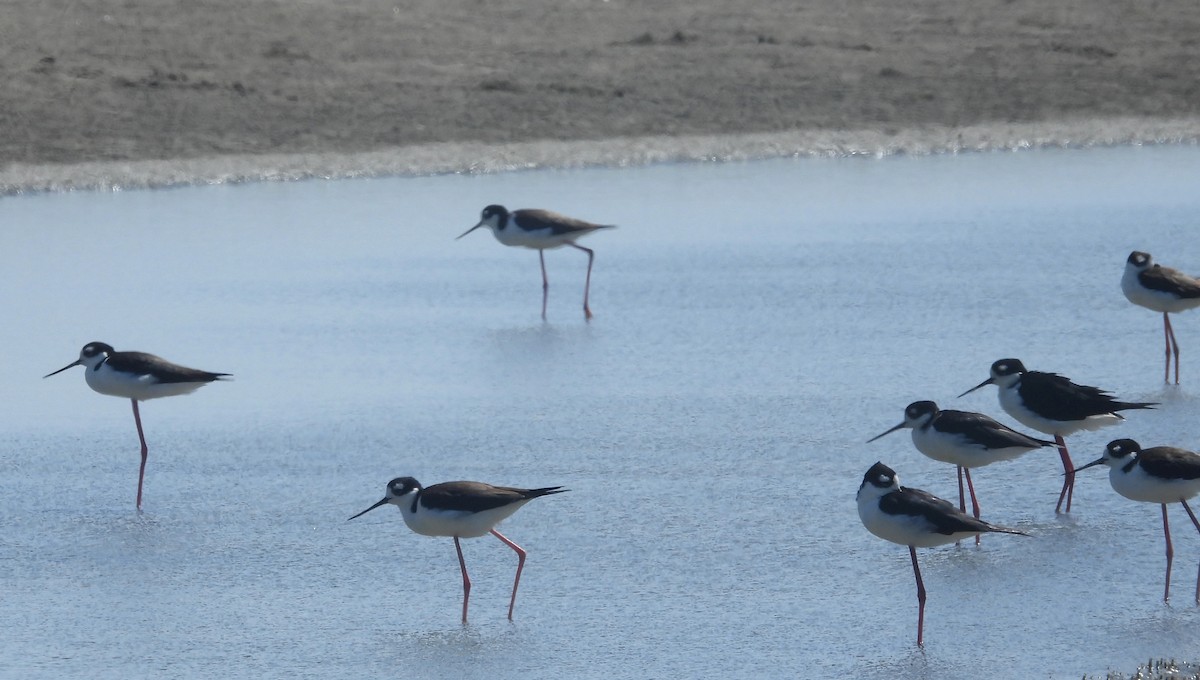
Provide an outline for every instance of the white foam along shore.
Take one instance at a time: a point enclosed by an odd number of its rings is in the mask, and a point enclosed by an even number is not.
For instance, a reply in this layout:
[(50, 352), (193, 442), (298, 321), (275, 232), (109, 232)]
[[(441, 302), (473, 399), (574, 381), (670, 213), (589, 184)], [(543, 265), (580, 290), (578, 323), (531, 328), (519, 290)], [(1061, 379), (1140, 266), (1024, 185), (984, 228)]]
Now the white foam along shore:
[(1200, 141), (1200, 117), (1172, 119), (1138, 118), (1083, 119), (1036, 123), (1007, 123), (961, 127), (929, 126), (908, 129), (818, 130), (702, 136), (666, 136), (566, 141), (552, 140), (505, 144), (441, 143), (352, 153), (234, 155), (190, 159), (92, 162), (54, 165), (11, 164), (0, 170), (0, 195), (54, 191), (99, 190), (106, 191), (239, 182), (501, 172), (518, 170), (632, 166), (676, 162), (724, 162), (786, 157), (873, 157), (1049, 148), (1081, 148), (1129, 144), (1195, 144)]

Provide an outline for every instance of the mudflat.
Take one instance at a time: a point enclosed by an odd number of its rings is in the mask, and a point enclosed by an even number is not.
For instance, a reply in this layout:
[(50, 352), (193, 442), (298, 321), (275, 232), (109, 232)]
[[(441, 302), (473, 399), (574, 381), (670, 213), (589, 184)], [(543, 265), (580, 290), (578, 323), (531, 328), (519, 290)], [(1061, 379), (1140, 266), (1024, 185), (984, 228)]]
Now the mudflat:
[(763, 133), (811, 130), (899, 130), (926, 125), (956, 127), (1115, 117), (1170, 119), (1200, 114), (1200, 3), (1190, 0), (1132, 3), (1125, 0), (805, 0), (697, 0), (661, 2), (620, 0), (9, 0), (0, 4), (0, 62), (6, 86), (0, 91), (0, 166), (217, 157), (225, 155), (350, 153), (451, 142), (502, 144), (540, 140), (598, 140), (621, 137)]

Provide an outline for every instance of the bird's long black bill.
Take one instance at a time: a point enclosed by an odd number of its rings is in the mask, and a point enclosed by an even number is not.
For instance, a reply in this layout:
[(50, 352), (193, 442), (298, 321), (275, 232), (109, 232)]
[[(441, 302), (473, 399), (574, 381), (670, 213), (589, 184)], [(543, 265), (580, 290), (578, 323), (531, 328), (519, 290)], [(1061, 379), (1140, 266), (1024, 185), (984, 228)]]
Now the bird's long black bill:
[(473, 231), (484, 225), (482, 221), (477, 224), (462, 234), (458, 236), (455, 240), (460, 239)]
[(881, 438), (904, 427), (906, 423), (901, 423), (872, 438), (866, 441), (869, 443)]
[(347, 519), (347, 521), (352, 520), (365, 514), (368, 512), (388, 503), (388, 499), (385, 497), (365, 510)]
[[(1098, 459), (1080, 467), (1075, 468), (1069, 472), (1075, 473), (1094, 466), (1104, 463), (1104, 458), (1102, 457)], [(1068, 474), (1066, 471), (1062, 474)]]
[(958, 399), (972, 392), (990, 384), (994, 384), (994, 378), (989, 378), (972, 388), (958, 395)]
[(77, 360), (58, 370), (43, 376), (43, 378), (47, 378), (62, 372), (66, 370), (75, 366), (81, 365), (81, 360)]

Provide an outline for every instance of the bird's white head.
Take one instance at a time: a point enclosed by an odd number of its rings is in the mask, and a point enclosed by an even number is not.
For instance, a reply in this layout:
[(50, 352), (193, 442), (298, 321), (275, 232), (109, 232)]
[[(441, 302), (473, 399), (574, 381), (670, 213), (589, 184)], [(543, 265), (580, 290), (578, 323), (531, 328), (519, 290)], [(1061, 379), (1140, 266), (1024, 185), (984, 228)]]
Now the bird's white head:
[(1127, 260), (1127, 270), (1131, 270), (1135, 272), (1140, 272), (1152, 267), (1152, 258), (1150, 254), (1142, 251), (1132, 251)]
[(1020, 360), (1011, 358), (998, 360), (991, 365), (991, 376), (990, 380), (999, 387), (1003, 389), (1011, 386), (1017, 382), (1022, 374), (1026, 372), (1026, 369)]
[(866, 472), (857, 495), (860, 502), (871, 499), (877, 499), (887, 494), (900, 489), (900, 484), (896, 472), (881, 462), (877, 462)]
[(916, 401), (906, 407), (905, 414), (904, 426), (910, 428), (916, 428), (925, 426), (938, 414), (939, 409), (935, 401)]
[(1015, 384), (1026, 370), (1021, 361), (1016, 359), (1009, 358), (995, 361), (992, 365), (990, 371), (990, 377), (974, 387), (957, 396), (964, 396), (987, 385), (995, 384), (1002, 389), (1008, 388)]
[(929, 401), (916, 401), (906, 407), (904, 421), (884, 432), (870, 439), (868, 443), (872, 442), (892, 432), (905, 428), (918, 428), (927, 425), (938, 412), (939, 410), (935, 402)]
[(104, 361), (115, 351), (113, 347), (105, 343), (99, 342), (90, 342), (81, 349), (79, 359), (58, 370), (44, 376), (44, 378), (55, 375), (75, 366), (83, 365), (90, 369)]
[(481, 220), (474, 226), (456, 238), (460, 239), (475, 230), (481, 227), (486, 227), (490, 229), (494, 232), (502, 227), (510, 212), (504, 206), (493, 204), (484, 208), (481, 214)]
[(403, 505), (410, 501), (422, 488), (418, 481), (411, 477), (400, 477), (392, 480), (387, 484), (384, 497), (373, 505), (348, 519), (352, 520), (385, 504), (392, 504), (403, 509)]
[(1075, 472), (1091, 467), (1102, 464), (1114, 469), (1123, 467), (1136, 459), (1136, 455), (1142, 450), (1138, 442), (1131, 439), (1118, 439), (1110, 442), (1106, 447), (1101, 457), (1087, 464), (1075, 469)]

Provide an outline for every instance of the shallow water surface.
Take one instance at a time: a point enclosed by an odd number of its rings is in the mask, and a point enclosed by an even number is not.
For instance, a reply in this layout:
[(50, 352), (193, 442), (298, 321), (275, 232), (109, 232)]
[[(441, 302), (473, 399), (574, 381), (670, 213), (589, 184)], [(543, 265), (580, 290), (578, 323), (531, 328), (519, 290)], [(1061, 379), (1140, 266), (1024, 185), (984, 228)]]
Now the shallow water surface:
[[(872, 538), (859, 523), (853, 499), (865, 469), (880, 459), (897, 469), (904, 483), (952, 498), (954, 470), (918, 455), (905, 432), (868, 444), (918, 398), (1005, 418), (992, 388), (953, 398), (986, 377), (991, 361), (1007, 356), (1162, 407), (1069, 441), (1080, 465), (1116, 436), (1199, 449), (1196, 385), (1200, 385), (1200, 317), (1178, 316), (1184, 386), (1163, 387), (1161, 319), (1125, 301), (1118, 286), (1127, 253), (1146, 249), (1164, 263), (1199, 272), (1200, 150), (1193, 147), (1123, 148), (908, 158), (813, 160), (211, 187), (119, 193), (51, 194), (0, 200), (0, 266), (9, 279), (0, 296), (6, 318), (5, 428), (0, 440), (0, 625), (8, 632), (0, 672), (10, 677), (531, 677), (1071, 677), (1133, 668), (1150, 657), (1196, 657), (1200, 610), (1190, 601), (1200, 539), (1176, 507), (1173, 604), (1160, 602), (1164, 561), (1159, 508), (1118, 498), (1100, 469), (1081, 473), (1071, 515), (1054, 516), (1061, 466), (1050, 450), (974, 473), (985, 517), (1033, 534), (919, 551), (929, 596), (924, 650), (915, 648), (916, 596), (906, 549)], [(398, 476), (572, 489), (531, 503), (500, 528), (530, 552), (512, 624), (504, 619), (516, 556), (492, 537), (463, 542), (473, 581), (470, 626), (459, 626), (461, 587), (452, 541), (414, 536), (390, 508), (345, 521), (381, 497), (388, 479)], [(128, 403), (90, 392), (78, 368), (43, 381), (94, 339), (237, 377), (187, 396), (142, 405), (150, 450), (144, 514), (134, 512), (138, 446)], [(490, 203), (553, 209), (620, 227), (587, 240), (596, 251), (590, 324), (579, 309), (586, 256), (572, 249), (549, 251), (550, 318), (540, 320), (540, 276), (534, 252), (504, 248), (484, 231), (454, 241)]]

